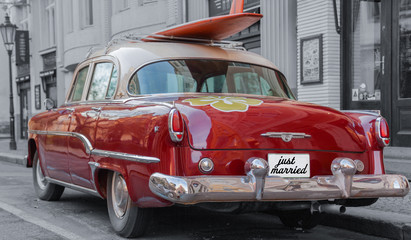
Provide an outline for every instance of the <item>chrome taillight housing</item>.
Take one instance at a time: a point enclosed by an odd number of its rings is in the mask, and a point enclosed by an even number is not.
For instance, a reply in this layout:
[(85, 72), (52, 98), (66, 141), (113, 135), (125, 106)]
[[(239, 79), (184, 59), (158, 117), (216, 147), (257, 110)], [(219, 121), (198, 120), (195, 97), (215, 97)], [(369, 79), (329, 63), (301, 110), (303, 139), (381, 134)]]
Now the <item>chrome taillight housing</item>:
[(382, 117), (378, 117), (376, 121), (376, 136), (377, 140), (381, 147), (385, 147), (389, 145), (390, 141), (390, 136), (388, 124), (384, 118)]
[(169, 114), (168, 122), (168, 126), (171, 139), (174, 142), (181, 142), (183, 138), (184, 134), (184, 126), (183, 119), (180, 113), (177, 109), (172, 109)]

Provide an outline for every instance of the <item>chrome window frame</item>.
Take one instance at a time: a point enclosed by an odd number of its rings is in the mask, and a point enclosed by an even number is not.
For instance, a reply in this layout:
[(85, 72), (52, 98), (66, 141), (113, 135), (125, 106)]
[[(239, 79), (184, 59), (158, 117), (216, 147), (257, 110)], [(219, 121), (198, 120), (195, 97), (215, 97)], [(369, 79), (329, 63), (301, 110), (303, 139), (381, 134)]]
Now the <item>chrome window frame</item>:
[[(95, 103), (114, 100), (118, 92), (120, 87), (121, 77), (121, 69), (120, 64), (117, 58), (110, 55), (103, 55), (105, 56), (100, 56), (93, 58), (88, 59), (79, 64), (74, 72), (74, 76), (70, 85), (70, 90), (66, 97), (65, 105), (76, 103), (81, 103), (86, 102)], [(87, 96), (91, 87), (92, 77), (94, 75), (95, 65), (99, 63), (103, 63), (104, 62), (108, 62), (112, 63), (115, 68), (117, 68), (117, 81), (116, 88), (112, 97), (110, 98), (106, 98), (103, 100), (87, 100)], [(81, 100), (77, 101), (72, 101), (72, 96), (73, 88), (75, 85), (77, 75), (80, 70), (89, 65), (89, 70), (86, 81), (84, 86), (82, 95)], [(113, 70), (111, 73), (112, 74)], [(111, 79), (111, 74), (110, 77)]]
[[(66, 102), (70, 101), (71, 102), (81, 102), (83, 98), (84, 90), (88, 81), (88, 80), (92, 67), (91, 63), (85, 63), (87, 64), (82, 64), (77, 67), (73, 75), (74, 75), (72, 81), (70, 85), (70, 90), (67, 96), (66, 97)], [(86, 79), (84, 83), (83, 90), (80, 100), (76, 101), (74, 101), (72, 100), (74, 96), (74, 91), (77, 84), (78, 75), (80, 71), (86, 68), (87, 67), (88, 67), (88, 71), (86, 77)]]

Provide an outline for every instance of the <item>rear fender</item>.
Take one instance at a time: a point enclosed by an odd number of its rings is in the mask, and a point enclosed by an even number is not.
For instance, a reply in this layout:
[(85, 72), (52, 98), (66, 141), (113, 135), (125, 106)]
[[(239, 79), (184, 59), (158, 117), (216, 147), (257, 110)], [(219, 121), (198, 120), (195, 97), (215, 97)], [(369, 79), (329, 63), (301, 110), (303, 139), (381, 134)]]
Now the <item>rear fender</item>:
[(124, 177), (131, 200), (139, 207), (143, 208), (148, 207), (163, 207), (173, 205), (171, 202), (158, 197), (152, 193), (148, 186), (149, 179), (152, 166), (150, 164), (130, 162), (111, 158), (103, 158), (97, 159), (92, 159), (99, 165), (94, 173), (94, 181), (96, 184), (96, 190), (103, 198), (107, 198), (107, 184), (108, 174), (114, 172), (118, 172)]
[(121, 174), (126, 180), (127, 183), (127, 172), (118, 164), (112, 163), (114, 162), (106, 159), (92, 159), (96, 157), (92, 157), (91, 161), (90, 163), (96, 162), (95, 163), (96, 168), (95, 171), (91, 170), (92, 172), (92, 178), (95, 184), (96, 189), (99, 194), (104, 198), (108, 197), (107, 196), (107, 178), (109, 173), (113, 172), (117, 172)]
[(367, 151), (369, 152), (370, 166), (370, 174), (385, 174), (385, 169), (383, 159), (383, 149), (378, 142), (376, 134), (376, 121), (380, 114), (370, 111), (343, 111), (347, 116), (360, 125), (361, 125), (364, 130), (364, 133), (367, 140)]

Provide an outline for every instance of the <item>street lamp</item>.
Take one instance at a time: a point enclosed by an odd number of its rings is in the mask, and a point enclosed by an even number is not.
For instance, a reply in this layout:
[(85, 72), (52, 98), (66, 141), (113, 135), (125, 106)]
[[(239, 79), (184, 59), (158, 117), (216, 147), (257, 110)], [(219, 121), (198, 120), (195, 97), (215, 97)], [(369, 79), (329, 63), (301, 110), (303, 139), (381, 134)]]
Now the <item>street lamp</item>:
[(10, 88), (10, 134), (11, 138), (9, 146), (11, 150), (15, 150), (17, 149), (16, 145), (14, 127), (15, 126), (14, 121), (14, 107), (13, 102), (12, 71), (12, 67), (11, 58), (14, 45), (15, 37), (15, 33), (17, 28), (18, 27), (10, 22), (10, 18), (6, 12), (5, 20), (6, 21), (4, 23), (0, 24), (0, 30), (3, 40), (6, 49), (9, 57), (9, 66)]

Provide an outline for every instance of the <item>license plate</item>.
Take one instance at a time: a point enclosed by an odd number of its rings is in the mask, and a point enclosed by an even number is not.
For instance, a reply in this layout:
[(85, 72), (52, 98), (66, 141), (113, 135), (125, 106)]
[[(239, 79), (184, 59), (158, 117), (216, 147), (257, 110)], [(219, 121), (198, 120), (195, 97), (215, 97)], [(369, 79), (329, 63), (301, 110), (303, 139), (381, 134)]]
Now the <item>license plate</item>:
[(289, 178), (306, 178), (310, 177), (310, 159), (309, 154), (268, 154), (269, 170), (269, 176), (279, 176)]

